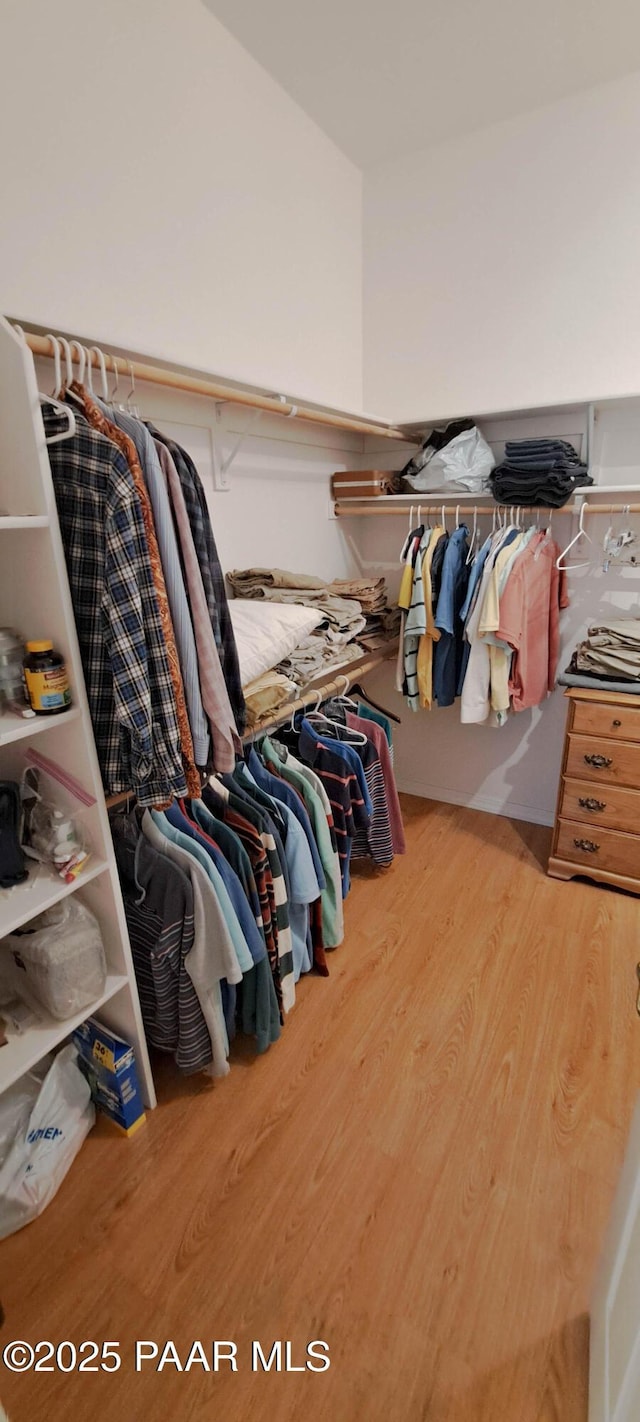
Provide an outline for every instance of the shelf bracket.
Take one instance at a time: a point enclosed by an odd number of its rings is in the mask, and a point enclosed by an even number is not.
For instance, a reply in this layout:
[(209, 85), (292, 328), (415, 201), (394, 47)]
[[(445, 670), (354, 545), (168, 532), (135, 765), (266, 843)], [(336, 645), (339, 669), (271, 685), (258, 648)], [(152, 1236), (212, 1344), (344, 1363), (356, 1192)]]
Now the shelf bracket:
[[(244, 431), (240, 434), (227, 454), (223, 456), (220, 450), (220, 442), (216, 434), (212, 434), (212, 442), (214, 489), (218, 492), (228, 492), (231, 487), (229, 472), (234, 461), (244, 442), (253, 431), (263, 413), (262, 409), (258, 408), (252, 414)], [(224, 402), (216, 402), (216, 419), (219, 424)]]

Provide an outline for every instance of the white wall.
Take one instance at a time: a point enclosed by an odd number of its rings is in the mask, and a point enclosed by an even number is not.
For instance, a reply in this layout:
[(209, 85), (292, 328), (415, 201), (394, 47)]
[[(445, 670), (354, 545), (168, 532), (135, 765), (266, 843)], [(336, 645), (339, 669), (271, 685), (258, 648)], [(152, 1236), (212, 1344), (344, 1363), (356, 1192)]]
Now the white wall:
[(361, 409), (361, 174), (197, 0), (62, 0), (50, 5), (3, 0), (0, 28), (2, 54), (0, 188), (3, 216), (0, 228), (0, 310), (31, 322), (327, 403)]
[(516, 408), (640, 392), (640, 159), (640, 73), (366, 173), (365, 185), (365, 402), (372, 408), (385, 406), (398, 421)]
[[(215, 403), (209, 399), (140, 382), (136, 387), (136, 398), (141, 415), (183, 445), (194, 458), (207, 495), (220, 560), (224, 571), (253, 566), (277, 566), (314, 573), (328, 578), (348, 576), (354, 566), (341, 524), (330, 516), (330, 477), (334, 471), (358, 465), (362, 448), (362, 436), (265, 414), (252, 425), (252, 411), (225, 403), (217, 419)], [(244, 431), (249, 431), (230, 469), (230, 491), (218, 493), (214, 488), (212, 443), (216, 440), (220, 456), (227, 454)], [(53, 383), (53, 363), (45, 359), (35, 360), (39, 389), (49, 390)]]

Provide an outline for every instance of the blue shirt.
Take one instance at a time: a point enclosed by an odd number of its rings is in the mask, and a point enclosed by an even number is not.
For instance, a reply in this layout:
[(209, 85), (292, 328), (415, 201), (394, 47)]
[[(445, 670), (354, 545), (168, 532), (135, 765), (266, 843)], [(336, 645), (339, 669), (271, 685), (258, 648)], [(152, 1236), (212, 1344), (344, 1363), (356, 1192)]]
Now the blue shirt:
[(266, 946), (261, 938), (247, 899), (237, 876), (228, 864), (220, 850), (202, 839), (175, 802), (164, 813), (169, 823), (198, 845), (214, 866), (228, 897), (240, 928), (243, 942), (242, 954), (239, 958), (240, 966), (243, 972), (249, 971), (254, 964), (254, 953), (258, 955), (255, 961), (266, 954)]
[(316, 875), (319, 894), (327, 887), (322, 864), (308, 813), (295, 789), (284, 780), (271, 772), (261, 761), (254, 747), (251, 747), (248, 759), (248, 767), (255, 782), (283, 806), (287, 806), (298, 820), (306, 836)]
[(460, 619), (460, 610), (465, 598), (469, 572), (466, 562), (468, 550), (468, 530), (465, 525), (460, 525), (449, 538), (442, 565), (440, 588), (435, 617), (435, 625), (441, 632), (440, 639), (435, 643), (433, 655), (433, 694), (439, 706), (448, 706), (454, 703), (463, 654), (463, 628)]

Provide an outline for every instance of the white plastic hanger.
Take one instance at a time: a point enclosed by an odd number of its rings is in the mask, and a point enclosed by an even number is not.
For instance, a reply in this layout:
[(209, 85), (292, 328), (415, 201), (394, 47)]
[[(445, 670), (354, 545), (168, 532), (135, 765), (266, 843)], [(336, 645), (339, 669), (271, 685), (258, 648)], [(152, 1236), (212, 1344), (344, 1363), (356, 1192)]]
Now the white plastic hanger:
[(111, 359), (115, 376), (115, 381), (110, 398), (108, 397), (108, 403), (115, 407), (115, 399), (119, 386), (119, 371), (116, 358), (113, 354), (109, 357)]
[[(53, 445), (70, 438), (75, 434), (76, 426), (75, 416), (71, 408), (56, 398), (56, 393), (62, 388), (61, 371), (60, 346), (56, 337), (50, 335), (53, 347), (56, 388), (56, 392), (52, 395), (39, 393), (40, 404), (50, 405), (67, 420), (67, 427), (58, 434), (45, 437), (47, 446)], [(22, 340), (26, 345), (26, 338), (23, 328), (16, 323), (14, 328)]]
[(464, 565), (469, 566), (473, 560), (474, 554), (474, 549), (478, 531), (477, 527), (478, 513), (477, 506), (474, 506), (474, 516), (473, 527), (467, 555)]
[(46, 338), (51, 342), (54, 362), (54, 389), (52, 393), (54, 398), (60, 395), (62, 388), (61, 359), (61, 349), (59, 341), (53, 334), (49, 333)]
[(104, 401), (107, 402), (109, 397), (107, 377), (106, 366), (106, 361), (104, 352), (96, 346), (90, 348), (89, 355), (96, 353), (99, 362), (102, 385), (102, 396)]
[(73, 371), (73, 365), (71, 351), (69, 342), (66, 338), (60, 337), (58, 339), (65, 356), (65, 365), (66, 373), (65, 382), (68, 387), (73, 383), (74, 376)]
[[(582, 568), (590, 566), (591, 559), (578, 563), (574, 563), (567, 565), (564, 561), (573, 547), (583, 538), (590, 544), (594, 543), (590, 536), (586, 531), (584, 527), (584, 517), (587, 504), (583, 502), (580, 508), (579, 525), (578, 532), (571, 541), (561, 553), (556, 561), (557, 570), (569, 572)], [(551, 526), (550, 520), (549, 533)]]

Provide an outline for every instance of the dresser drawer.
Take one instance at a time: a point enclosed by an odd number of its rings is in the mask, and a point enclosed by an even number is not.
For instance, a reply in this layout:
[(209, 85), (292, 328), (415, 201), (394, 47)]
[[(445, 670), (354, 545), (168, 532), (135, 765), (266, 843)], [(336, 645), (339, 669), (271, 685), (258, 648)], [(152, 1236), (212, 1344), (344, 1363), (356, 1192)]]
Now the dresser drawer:
[(588, 826), (566, 820), (559, 820), (558, 835), (555, 857), (575, 865), (584, 866), (584, 872), (588, 873), (591, 868), (640, 880), (640, 837), (593, 825)]
[(640, 742), (640, 707), (628, 707), (576, 701), (574, 705), (572, 731), (576, 733), (623, 740)]
[(568, 750), (565, 772), (567, 777), (601, 783), (617, 784), (633, 788), (640, 788), (640, 745), (629, 742), (617, 742), (598, 737), (571, 734), (568, 739)]
[(640, 790), (622, 788), (616, 785), (597, 786), (591, 781), (564, 779), (559, 814), (562, 819), (576, 821), (591, 825), (594, 829), (600, 826), (640, 835)]

